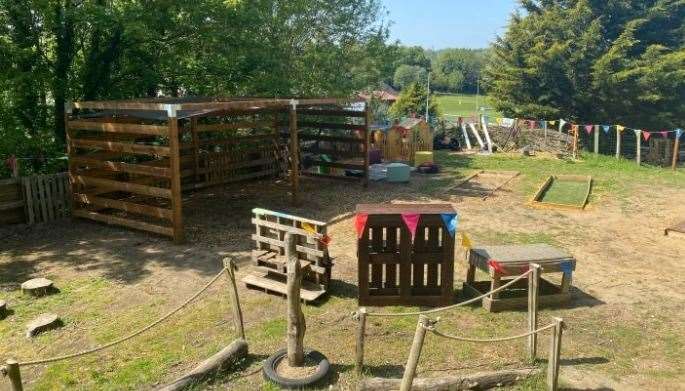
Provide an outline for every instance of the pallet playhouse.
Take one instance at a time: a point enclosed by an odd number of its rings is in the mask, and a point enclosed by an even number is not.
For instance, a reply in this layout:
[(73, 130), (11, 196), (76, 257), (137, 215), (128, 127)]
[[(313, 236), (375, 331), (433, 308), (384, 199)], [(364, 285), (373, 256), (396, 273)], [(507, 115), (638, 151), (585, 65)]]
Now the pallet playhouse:
[[(182, 192), (233, 182), (278, 177), (287, 173), (290, 178), (292, 199), (296, 201), (300, 175), (355, 181), (366, 184), (368, 180), (369, 110), (363, 102), (336, 98), (307, 99), (216, 98), (161, 98), (123, 101), (75, 102), (68, 108), (66, 123), (68, 141), (69, 171), (74, 199), (73, 216), (173, 237), (176, 243), (184, 241)], [(333, 170), (340, 168), (356, 172), (354, 177)], [(301, 156), (306, 153), (308, 157), (307, 168), (301, 168)]]

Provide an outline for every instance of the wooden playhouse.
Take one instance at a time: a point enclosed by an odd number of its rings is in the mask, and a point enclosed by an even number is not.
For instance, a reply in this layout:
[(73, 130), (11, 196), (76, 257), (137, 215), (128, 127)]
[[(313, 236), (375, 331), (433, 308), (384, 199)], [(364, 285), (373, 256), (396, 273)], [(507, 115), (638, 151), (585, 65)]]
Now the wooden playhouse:
[[(171, 237), (178, 243), (184, 239), (182, 192), (226, 183), (287, 175), (290, 179), (293, 201), (297, 196), (300, 175), (324, 176), (334, 179), (356, 180), (366, 185), (368, 178), (368, 108), (363, 102), (334, 98), (309, 99), (215, 98), (160, 98), (140, 100), (76, 102), (68, 107), (66, 121), (70, 180), (74, 199), (73, 216), (155, 233)], [(321, 167), (354, 170), (362, 174), (355, 177), (320, 172)], [(300, 156), (307, 153), (309, 157), (308, 169), (301, 169)], [(319, 159), (325, 152), (327, 159)]]
[(388, 161), (399, 161), (408, 162), (414, 165), (415, 156), (417, 151), (433, 151), (433, 133), (428, 123), (424, 120), (420, 118), (407, 118), (385, 130), (378, 130), (373, 132), (372, 141), (372, 148), (380, 150), (383, 160)]

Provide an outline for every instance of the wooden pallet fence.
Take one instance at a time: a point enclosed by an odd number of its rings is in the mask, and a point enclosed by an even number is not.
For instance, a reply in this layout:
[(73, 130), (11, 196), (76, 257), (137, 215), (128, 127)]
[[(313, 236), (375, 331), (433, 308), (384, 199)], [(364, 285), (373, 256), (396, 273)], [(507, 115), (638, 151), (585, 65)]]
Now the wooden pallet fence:
[(12, 178), (0, 180), (0, 224), (4, 224), (21, 223), (25, 222), (25, 203), (23, 195), (23, 190), (20, 178)]
[(58, 219), (69, 217), (71, 214), (71, 194), (69, 182), (69, 178), (67, 173), (60, 173), (49, 175), (38, 175), (22, 178), (22, 185), (24, 189), (24, 194), (26, 206), (26, 220), (28, 224), (32, 224), (52, 221)]

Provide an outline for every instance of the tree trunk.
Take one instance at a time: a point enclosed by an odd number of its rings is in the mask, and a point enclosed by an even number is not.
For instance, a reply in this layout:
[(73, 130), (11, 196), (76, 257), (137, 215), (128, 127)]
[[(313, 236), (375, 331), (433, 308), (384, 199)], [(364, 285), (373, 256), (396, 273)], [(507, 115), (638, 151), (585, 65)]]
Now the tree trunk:
[(303, 342), (306, 326), (304, 315), (301, 308), (300, 292), (302, 281), (302, 272), (300, 262), (297, 254), (295, 237), (293, 234), (287, 233), (285, 237), (287, 266), (287, 301), (288, 313), (287, 336), (288, 364), (292, 367), (304, 365), (304, 351)]
[(61, 1), (54, 7), (54, 32), (57, 44), (56, 49), (56, 57), (54, 68), (53, 96), (55, 101), (54, 112), (54, 130), (57, 140), (63, 144), (65, 141), (65, 105), (67, 97), (69, 83), (68, 78), (68, 73), (73, 61), (74, 53), (74, 36), (73, 5), (72, 0), (65, 0), (63, 4)]

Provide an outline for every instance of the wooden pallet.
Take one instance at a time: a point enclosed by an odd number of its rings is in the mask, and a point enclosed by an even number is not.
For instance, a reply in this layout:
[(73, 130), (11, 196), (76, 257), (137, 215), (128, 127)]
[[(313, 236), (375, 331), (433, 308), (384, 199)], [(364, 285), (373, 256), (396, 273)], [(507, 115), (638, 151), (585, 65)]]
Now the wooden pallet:
[(518, 176), (521, 173), (517, 171), (498, 171), (480, 170), (465, 178), (459, 182), (447, 188), (446, 192), (451, 194), (473, 196), (481, 197), (485, 199), (491, 196), (497, 191)]
[[(287, 296), (287, 288), (286, 279), (282, 275), (263, 270), (259, 270), (246, 276), (242, 280), (248, 288), (263, 290), (268, 293), (275, 294), (283, 296)], [(308, 281), (303, 281), (301, 290), (300, 291), (301, 299), (305, 302), (314, 302), (326, 294), (326, 290), (322, 287)]]

